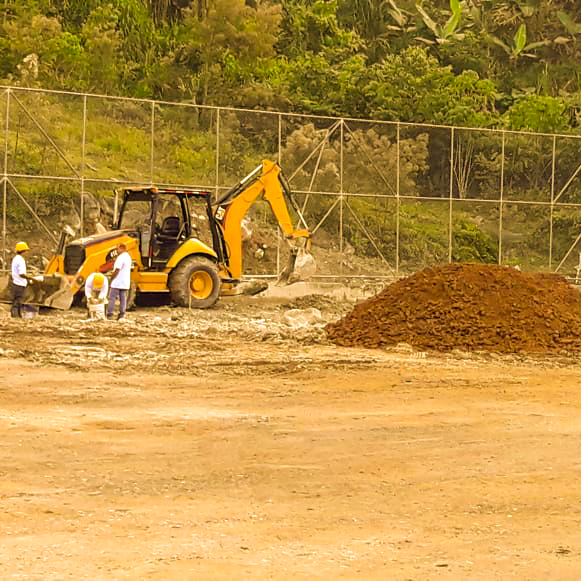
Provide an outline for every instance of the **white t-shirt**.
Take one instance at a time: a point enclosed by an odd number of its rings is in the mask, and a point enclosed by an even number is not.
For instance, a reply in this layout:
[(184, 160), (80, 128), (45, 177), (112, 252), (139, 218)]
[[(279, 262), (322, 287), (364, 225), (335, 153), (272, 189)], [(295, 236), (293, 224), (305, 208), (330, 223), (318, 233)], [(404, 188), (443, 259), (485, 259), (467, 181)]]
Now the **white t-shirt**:
[[(85, 285), (85, 293), (87, 298), (92, 298), (94, 289), (93, 284), (94, 278), (97, 273), (92, 273), (87, 279)], [(98, 298), (101, 299), (105, 299), (107, 295), (108, 291), (108, 281), (106, 277), (102, 277), (104, 278), (103, 285), (101, 289), (99, 289), (99, 293)]]
[(15, 285), (26, 287), (27, 285), (27, 280), (21, 277), (26, 274), (26, 266), (25, 261), (22, 255), (18, 254), (12, 259), (12, 271), (11, 269), (12, 280)]
[(114, 265), (114, 270), (119, 269), (119, 272), (112, 282), (111, 284), (111, 288), (122, 289), (128, 290), (131, 284), (130, 279), (131, 267), (132, 263), (131, 256), (126, 252), (124, 252), (116, 258)]

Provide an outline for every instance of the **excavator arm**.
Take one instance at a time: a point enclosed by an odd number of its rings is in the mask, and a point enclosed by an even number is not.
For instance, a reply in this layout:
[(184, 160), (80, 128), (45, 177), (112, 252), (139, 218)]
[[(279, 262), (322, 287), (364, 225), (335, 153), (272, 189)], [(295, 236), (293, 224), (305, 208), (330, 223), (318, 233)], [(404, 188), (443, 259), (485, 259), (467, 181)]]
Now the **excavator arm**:
[(296, 229), (290, 216), (287, 201), (292, 205), (304, 225), (304, 221), (298, 208), (294, 202), (282, 174), (281, 168), (272, 161), (264, 160), (260, 166), (242, 180), (236, 187), (231, 190), (218, 202), (215, 216), (217, 221), (221, 224), (226, 253), (225, 262), (230, 277), (234, 279), (240, 279), (243, 273), (242, 221), (251, 205), (260, 198), (268, 202), (277, 221), (290, 247), (290, 254), (289, 263), (283, 271), (279, 280), (287, 281), (293, 271), (298, 251), (301, 247), (308, 251), (310, 244), (311, 233), (306, 229)]

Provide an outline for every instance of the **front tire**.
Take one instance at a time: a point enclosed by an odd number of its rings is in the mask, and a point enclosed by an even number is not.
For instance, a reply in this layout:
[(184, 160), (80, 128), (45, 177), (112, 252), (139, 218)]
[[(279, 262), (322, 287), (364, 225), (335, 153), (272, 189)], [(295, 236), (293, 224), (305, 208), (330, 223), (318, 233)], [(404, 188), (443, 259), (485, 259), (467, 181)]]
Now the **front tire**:
[(221, 281), (217, 266), (209, 259), (199, 256), (191, 256), (182, 260), (170, 274), (168, 284), (172, 301), (180, 307), (209, 308), (217, 302), (221, 289)]

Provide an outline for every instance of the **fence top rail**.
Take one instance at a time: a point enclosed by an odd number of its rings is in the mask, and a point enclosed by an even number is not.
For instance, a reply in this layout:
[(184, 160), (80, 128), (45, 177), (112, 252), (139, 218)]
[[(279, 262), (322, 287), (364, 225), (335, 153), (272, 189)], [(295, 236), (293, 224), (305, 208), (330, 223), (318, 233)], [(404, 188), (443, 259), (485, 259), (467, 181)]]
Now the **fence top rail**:
[(197, 109), (218, 110), (245, 113), (301, 118), (327, 119), (335, 121), (340, 118), (343, 122), (360, 123), (367, 123), (379, 125), (389, 125), (403, 127), (416, 127), (425, 128), (482, 132), (517, 135), (536, 137), (544, 137), (581, 139), (581, 135), (562, 133), (548, 133), (491, 128), (444, 125), (429, 123), (415, 123), (362, 118), (338, 117), (299, 113), (217, 106), (178, 102), (98, 94), (47, 89), (0, 85), (0, 97), (12, 91), (32, 92), (57, 95), (104, 99), (140, 103), (146, 103), (152, 105), (167, 105)]

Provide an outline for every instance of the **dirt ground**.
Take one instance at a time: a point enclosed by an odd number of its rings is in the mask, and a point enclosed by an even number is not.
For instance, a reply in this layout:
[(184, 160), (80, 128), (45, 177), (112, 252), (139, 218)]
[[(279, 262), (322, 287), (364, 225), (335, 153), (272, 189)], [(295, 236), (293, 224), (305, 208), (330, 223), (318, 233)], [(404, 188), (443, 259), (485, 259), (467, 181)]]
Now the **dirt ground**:
[[(33, 320), (13, 321), (0, 309), (0, 430), (1, 462), (0, 579), (50, 580), (321, 579), (409, 580), (458, 579), (578, 580), (581, 569), (581, 371), (578, 357), (418, 352), (404, 345), (384, 350), (338, 347), (328, 342), (323, 326), (354, 306), (336, 299), (306, 297), (292, 301), (255, 298), (221, 300), (214, 310), (198, 312), (163, 307), (138, 309), (124, 322), (86, 322), (82, 310), (42, 314)], [(322, 320), (294, 329), (285, 318), (289, 309), (306, 309), (319, 308)]]

